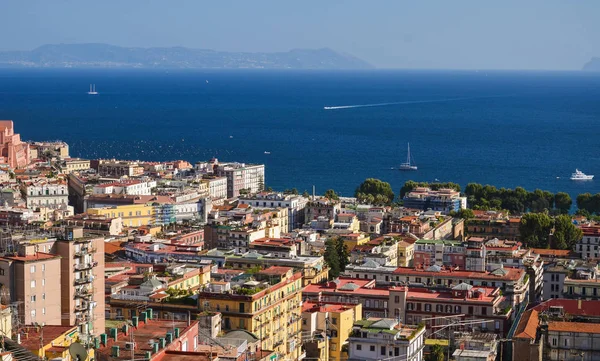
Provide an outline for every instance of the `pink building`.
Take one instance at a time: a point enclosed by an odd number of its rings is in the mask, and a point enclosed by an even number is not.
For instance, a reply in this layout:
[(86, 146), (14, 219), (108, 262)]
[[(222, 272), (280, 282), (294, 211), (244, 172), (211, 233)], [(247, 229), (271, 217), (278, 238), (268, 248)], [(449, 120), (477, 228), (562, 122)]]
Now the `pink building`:
[(29, 145), (21, 141), (19, 134), (14, 134), (13, 120), (4, 120), (0, 122), (0, 162), (8, 164), (12, 168), (21, 168), (27, 166), (30, 160), (30, 152)]

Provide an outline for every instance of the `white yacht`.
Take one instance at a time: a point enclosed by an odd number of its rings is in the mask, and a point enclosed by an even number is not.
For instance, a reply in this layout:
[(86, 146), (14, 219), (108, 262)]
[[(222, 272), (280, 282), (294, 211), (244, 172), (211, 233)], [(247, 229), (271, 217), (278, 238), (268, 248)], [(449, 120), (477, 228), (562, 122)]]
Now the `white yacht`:
[(594, 176), (595, 175), (587, 175), (580, 171), (581, 170), (575, 169), (577, 170), (573, 173), (572, 174), (570, 178), (572, 180), (592, 180)]
[[(418, 169), (416, 165), (414, 165), (414, 159), (413, 161), (411, 156), (410, 149), (410, 144), (408, 144), (408, 147), (407, 158), (406, 162), (400, 164), (399, 169), (399, 170), (404, 171), (414, 171)], [(412, 164), (411, 162), (412, 159)]]
[(90, 84), (90, 89), (87, 93), (87, 94), (92, 95), (96, 95), (100, 94), (96, 91), (95, 84)]

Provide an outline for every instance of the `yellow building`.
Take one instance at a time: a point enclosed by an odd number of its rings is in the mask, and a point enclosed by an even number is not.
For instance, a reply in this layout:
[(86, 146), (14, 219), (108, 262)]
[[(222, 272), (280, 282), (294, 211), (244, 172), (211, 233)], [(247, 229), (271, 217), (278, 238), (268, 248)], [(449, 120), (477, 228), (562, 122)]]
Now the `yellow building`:
[(0, 305), (0, 332), (3, 336), (12, 337), (12, 315), (11, 308), (8, 306), (4, 305)]
[(185, 290), (191, 290), (193, 291), (199, 289), (201, 285), (204, 285), (210, 282), (210, 265), (205, 265), (200, 268), (186, 269), (185, 273), (179, 277), (174, 278), (168, 282), (168, 289)]
[(136, 227), (150, 225), (154, 222), (155, 213), (154, 208), (151, 204), (134, 204), (132, 205), (125, 205), (97, 208), (88, 208), (87, 213), (91, 215), (102, 216), (109, 218), (121, 217), (123, 222), (123, 227)]
[[(362, 319), (362, 304), (330, 303), (322, 304), (308, 301), (303, 304), (302, 311), (302, 329), (305, 340), (305, 348), (307, 351), (307, 358), (321, 358), (328, 352), (328, 360), (335, 361), (346, 360), (348, 356), (345, 345), (347, 344), (354, 322)], [(325, 339), (330, 344), (324, 349), (319, 346), (323, 340), (323, 333), (330, 337)]]
[(414, 253), (414, 242), (409, 242), (405, 240), (400, 240), (398, 243), (398, 267), (411, 267), (413, 263)]
[(370, 237), (368, 234), (362, 233), (352, 233), (350, 234), (345, 234), (340, 236), (349, 251), (351, 251), (354, 247), (368, 243), (370, 241)]
[[(80, 336), (76, 326), (59, 326), (48, 325), (44, 326), (26, 326), (21, 333), (20, 339), (22, 346), (30, 351), (37, 356), (44, 359), (50, 360), (59, 358), (63, 360), (72, 360), (69, 351), (69, 346), (75, 342), (80, 342), (79, 337)], [(94, 360), (94, 349), (89, 346), (87, 360)]]
[(248, 280), (239, 287), (232, 287), (229, 282), (212, 282), (207, 289), (198, 294), (200, 311), (216, 311), (221, 313), (223, 318), (222, 327), (223, 331), (242, 329), (251, 332), (259, 338), (262, 350), (271, 350), (280, 355), (282, 359), (297, 360), (301, 354), (301, 308), (302, 274), (289, 267), (273, 266), (252, 275), (255, 280)]

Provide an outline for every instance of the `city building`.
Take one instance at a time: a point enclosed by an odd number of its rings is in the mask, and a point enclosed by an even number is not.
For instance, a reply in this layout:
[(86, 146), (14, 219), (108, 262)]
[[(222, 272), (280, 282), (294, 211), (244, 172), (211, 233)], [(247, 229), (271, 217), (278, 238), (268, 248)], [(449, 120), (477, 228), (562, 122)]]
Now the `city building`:
[(201, 181), (201, 183), (206, 184), (208, 188), (208, 193), (211, 199), (216, 200), (221, 200), (227, 198), (228, 184), (227, 177), (205, 176)]
[(302, 274), (298, 272), (293, 272), (292, 268), (274, 266), (253, 274), (255, 280), (241, 279), (238, 283), (226, 282), (212, 282), (203, 290), (198, 295), (200, 311), (219, 311), (223, 316), (222, 328), (227, 331), (239, 329), (248, 331), (259, 337), (262, 350), (271, 350), (285, 358), (296, 360), (302, 354), (301, 347), (301, 335)]
[(144, 174), (144, 168), (139, 162), (125, 161), (118, 161), (113, 159), (111, 160), (100, 160), (91, 162), (91, 167), (97, 170), (98, 174), (102, 177), (109, 177), (117, 179), (124, 176), (131, 177), (138, 177)]
[(417, 187), (405, 195), (403, 199), (403, 206), (407, 208), (412, 208), (426, 211), (429, 210), (442, 212), (443, 214), (447, 214), (453, 211), (458, 211), (467, 208), (467, 201), (466, 197), (461, 197), (459, 192), (452, 189), (441, 189), (437, 191), (434, 191), (426, 187)]
[(356, 321), (353, 326), (351, 335), (349, 339), (349, 356), (348, 361), (370, 361), (393, 360), (423, 361), (423, 355), (425, 327), (421, 326), (414, 326), (400, 323), (397, 319), (387, 318), (369, 318), (362, 320)]
[(583, 236), (581, 240), (579, 240), (575, 246), (575, 251), (579, 254), (582, 259), (598, 259), (600, 253), (599, 249), (600, 245), (600, 226), (587, 226), (581, 228), (583, 232)]
[(63, 208), (67, 208), (69, 194), (66, 182), (56, 181), (53, 182), (49, 181), (40, 181), (38, 182), (24, 182), (21, 187), (26, 203), (27, 208), (34, 209), (44, 207), (54, 209)]
[(305, 209), (308, 199), (298, 195), (285, 194), (272, 192), (259, 192), (261, 193), (240, 196), (238, 200), (240, 204), (247, 204), (257, 209), (266, 208), (287, 208), (288, 212), (289, 227), (286, 231), (290, 232), (301, 227), (305, 222)]
[(152, 180), (134, 180), (130, 179), (128, 180), (123, 180), (115, 182), (104, 183), (93, 186), (93, 194), (116, 194), (139, 195), (152, 195), (152, 189), (156, 187), (157, 185), (156, 181)]
[(512, 241), (519, 241), (520, 236), (519, 227), (521, 221), (520, 217), (512, 217), (505, 213), (496, 211), (489, 211), (473, 210), (474, 216), (466, 221), (466, 234), (469, 236), (481, 237), (485, 239), (492, 238), (504, 239)]
[(214, 159), (213, 171), (215, 175), (227, 177), (227, 198), (237, 197), (241, 194), (252, 194), (260, 192), (264, 189), (265, 179), (265, 165), (259, 165), (240, 163), (218, 163), (218, 160)]
[(84, 171), (90, 169), (90, 160), (83, 159), (79, 158), (65, 158), (61, 167), (64, 174), (69, 174), (76, 171)]
[[(388, 315), (409, 324), (416, 324), (425, 323), (428, 334), (432, 334), (438, 328), (454, 323), (458, 323), (454, 330), (461, 330), (481, 332), (494, 332), (502, 335), (506, 333), (510, 325), (509, 321), (512, 313), (512, 303), (503, 296), (499, 288), (485, 287), (475, 287), (465, 283), (461, 283), (450, 288), (434, 290), (420, 287), (389, 287)], [(433, 337), (442, 338), (449, 336), (451, 328), (444, 330)], [(475, 324), (460, 324), (474, 320), (486, 320)]]
[[(62, 360), (72, 360), (71, 356), (69, 352), (69, 347), (79, 339), (80, 335), (77, 326), (43, 325), (25, 326), (19, 330), (19, 335), (20, 345), (31, 352), (36, 356), (42, 359), (51, 360), (61, 359)], [(90, 359), (94, 358), (94, 348), (87, 348), (86, 351)]]
[(15, 256), (5, 256), (0, 259), (0, 283), (9, 288), (11, 302), (16, 303), (17, 319), (22, 324), (44, 323), (50, 325), (62, 325), (61, 293), (56, 291), (61, 290), (61, 275), (61, 258), (57, 255), (41, 252), (36, 252), (34, 246), (21, 248)]
[(2, 120), (0, 123), (0, 163), (8, 164), (12, 168), (22, 168), (27, 166), (31, 160), (29, 144), (21, 141), (20, 134), (14, 132), (13, 120)]
[(600, 360), (600, 301), (591, 301), (556, 299), (550, 299), (524, 312), (522, 316), (516, 320), (515, 334), (512, 338), (512, 361), (537, 361), (541, 360), (562, 361), (591, 361)]
[(455, 351), (451, 354), (455, 361), (495, 361), (498, 354), (498, 348), (499, 348), (497, 335), (492, 333), (473, 333), (455, 332), (453, 335), (453, 340), (452, 344), (456, 345)]
[(198, 321), (165, 319), (160, 318), (150, 309), (143, 311), (124, 322), (117, 328), (110, 328), (108, 333), (104, 333), (100, 336), (96, 351), (96, 357), (97, 361), (138, 360), (160, 361), (169, 360), (207, 360), (216, 361), (218, 358), (210, 358), (210, 353), (196, 353), (198, 346)]
[[(302, 326), (303, 338), (309, 339), (304, 345), (307, 354), (307, 358), (317, 358), (327, 352), (327, 360), (334, 361), (340, 361), (345, 360), (349, 357), (346, 349), (348, 345), (348, 339), (352, 331), (353, 324), (362, 319), (362, 304), (328, 303), (317, 303), (308, 301), (303, 303), (302, 308)], [(325, 338), (326, 344), (326, 351), (318, 346)], [(328, 337), (319, 337), (324, 334)]]

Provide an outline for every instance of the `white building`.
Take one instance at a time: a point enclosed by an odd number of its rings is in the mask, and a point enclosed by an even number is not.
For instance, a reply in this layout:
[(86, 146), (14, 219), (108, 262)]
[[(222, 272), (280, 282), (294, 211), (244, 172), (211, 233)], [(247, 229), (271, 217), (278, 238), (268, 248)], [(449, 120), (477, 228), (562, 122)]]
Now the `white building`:
[(265, 182), (265, 165), (253, 165), (242, 163), (229, 163), (218, 164), (215, 158), (215, 164), (219, 165), (214, 168), (216, 176), (225, 176), (227, 179), (227, 197), (230, 198), (239, 196), (244, 191), (249, 194), (257, 193), (263, 190)]
[(263, 192), (253, 195), (243, 196), (239, 198), (239, 204), (247, 204), (258, 209), (288, 208), (288, 214), (289, 232), (301, 228), (304, 223), (305, 215), (305, 209), (308, 199), (298, 195), (285, 195), (281, 193), (274, 193)]
[(396, 319), (384, 318), (371, 318), (364, 320), (356, 321), (348, 341), (349, 356), (348, 361), (365, 361), (392, 360), (423, 361), (423, 356), (425, 326), (420, 327), (401, 324)]
[(152, 189), (157, 186), (157, 182), (153, 180), (144, 181), (136, 180), (124, 180), (115, 182), (101, 184), (94, 186), (93, 190), (93, 194), (116, 194), (139, 195), (152, 195)]
[(599, 251), (600, 243), (600, 227), (582, 227), (583, 235), (582, 239), (576, 244), (575, 249), (576, 253), (580, 254), (581, 258), (586, 259), (595, 259), (599, 258), (600, 250)]
[(214, 200), (224, 199), (227, 198), (227, 177), (212, 177), (208, 178), (202, 179), (202, 182), (208, 185), (208, 193), (210, 197)]
[(59, 183), (47, 183), (36, 183), (22, 186), (22, 191), (26, 199), (26, 204), (27, 208), (34, 209), (41, 207), (52, 208), (50, 209), (65, 208), (68, 206), (68, 188), (67, 184)]

